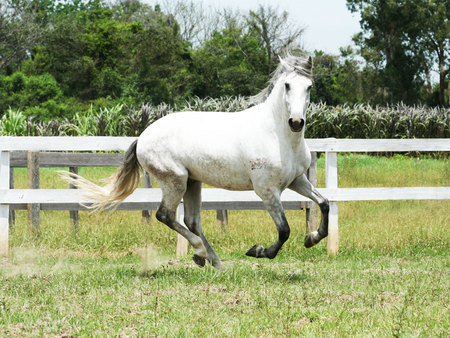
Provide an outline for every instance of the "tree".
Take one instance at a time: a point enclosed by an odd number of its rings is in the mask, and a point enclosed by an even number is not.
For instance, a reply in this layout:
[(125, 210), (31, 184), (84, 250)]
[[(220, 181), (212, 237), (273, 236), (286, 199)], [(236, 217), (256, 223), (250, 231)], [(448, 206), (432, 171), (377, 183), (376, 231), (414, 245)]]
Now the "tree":
[(205, 43), (204, 47), (197, 49), (193, 54), (193, 60), (196, 68), (197, 80), (193, 94), (203, 97), (208, 96), (217, 97), (225, 95), (250, 95), (255, 94), (260, 89), (264, 87), (267, 80), (266, 66), (267, 62), (267, 57), (256, 38), (250, 34), (243, 31), (242, 27), (232, 26), (231, 27), (215, 33), (211, 39)]
[(246, 18), (247, 23), (252, 34), (260, 40), (268, 58), (267, 70), (269, 74), (275, 67), (278, 62), (277, 55), (279, 55), (290, 49), (301, 49), (300, 38), (305, 30), (296, 24), (289, 20), (289, 16), (288, 12), (284, 11), (280, 14), (277, 9), (275, 9), (270, 6), (265, 7), (260, 4), (256, 11), (250, 11)]
[(164, 101), (171, 102), (184, 95), (186, 81), (182, 74), (185, 66), (186, 47), (179, 34), (179, 27), (173, 18), (138, 2), (122, 2), (111, 6), (100, 0), (80, 1), (75, 0), (58, 6), (50, 18), (51, 25), (42, 38), (40, 44), (31, 49), (31, 59), (24, 61), (21, 68), (28, 74), (51, 73), (61, 85), (66, 96), (76, 97), (84, 101), (105, 97), (116, 99), (126, 96), (136, 100), (157, 103)]
[(38, 14), (39, 10), (38, 3), (31, 0), (5, 0), (0, 3), (0, 71), (3, 73), (11, 73), (17, 70), (22, 61), (28, 59), (28, 52), (41, 38), (44, 25)]
[(438, 66), (439, 80), (439, 106), (445, 106), (445, 78), (448, 73), (448, 66), (446, 67), (446, 63), (449, 55), (450, 45), (450, 24), (449, 20), (450, 14), (450, 2), (442, 0), (432, 0), (428, 1), (414, 0), (404, 2), (405, 10), (410, 15), (405, 32), (405, 40), (408, 42), (407, 47), (416, 55), (422, 58), (424, 71), (426, 75), (428, 83), (432, 82), (429, 80), (430, 66), (437, 61)]
[(361, 26), (364, 32), (353, 39), (361, 48), (361, 52), (367, 62), (372, 64), (376, 69), (381, 69), (384, 84), (388, 90), (391, 102), (403, 100), (407, 103), (416, 103), (422, 86), (425, 85), (430, 94), (431, 88), (430, 70), (436, 60), (439, 66), (440, 87), (439, 92), (439, 104), (444, 106), (445, 77), (447, 70), (446, 65), (450, 40), (448, 19), (450, 14), (450, 2), (443, 0), (402, 0), (398, 1), (390, 0), (347, 0), (347, 6), (352, 12), (361, 11)]

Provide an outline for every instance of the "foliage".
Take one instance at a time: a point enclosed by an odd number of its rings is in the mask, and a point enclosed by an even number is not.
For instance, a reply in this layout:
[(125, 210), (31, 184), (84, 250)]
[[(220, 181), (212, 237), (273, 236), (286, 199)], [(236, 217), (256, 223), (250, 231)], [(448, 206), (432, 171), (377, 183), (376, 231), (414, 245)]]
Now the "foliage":
[(345, 138), (450, 138), (450, 110), (443, 108), (410, 107), (402, 104), (389, 107), (378, 106), (374, 108), (370, 106), (361, 104), (353, 106), (329, 106), (322, 104), (312, 104), (307, 116), (308, 122), (307, 121), (306, 137), (315, 138), (324, 138), (328, 137)]
[(42, 115), (42, 119), (47, 119), (61, 116), (62, 112), (55, 107), (56, 102), (62, 100), (62, 92), (56, 80), (48, 73), (40, 75), (27, 76), (21, 72), (16, 72), (9, 76), (0, 76), (0, 111), (5, 111), (9, 107), (25, 110), (24, 108), (38, 107), (47, 112)]
[[(109, 109), (121, 104), (135, 116), (127, 123), (135, 126), (139, 106), (148, 101), (153, 106), (166, 103), (172, 106), (182, 105), (191, 97), (250, 96), (263, 89), (278, 61), (276, 57), (289, 48), (294, 52), (300, 51), (300, 40), (304, 30), (291, 20), (287, 13), (269, 6), (260, 6), (247, 12), (219, 11), (214, 12), (192, 2), (168, 1), (163, 9), (158, 5), (150, 6), (141, 1), (71, 0), (5, 0), (0, 5), (0, 118), (10, 109), (19, 110), (27, 117), (34, 116), (34, 123), (48, 123), (55, 120), (74, 119), (75, 115), (93, 108), (97, 113), (104, 107)], [(349, 10), (362, 12), (362, 32), (353, 38), (360, 49), (341, 48), (340, 55), (330, 55), (320, 51), (313, 51), (315, 83), (311, 97), (312, 102), (324, 102), (329, 105), (351, 105), (364, 103), (383, 106), (403, 102), (410, 105), (447, 105), (444, 90), (448, 83), (448, 4), (442, 0), (424, 1), (384, 1), (377, 0), (357, 1), (347, 0)], [(430, 75), (436, 63), (439, 67), (439, 83), (433, 86)], [(89, 133), (97, 133), (94, 128)]]
[(202, 75), (197, 77), (196, 85), (193, 89), (193, 94), (201, 97), (205, 97), (209, 96), (214, 97), (226, 96), (249, 95), (255, 94), (256, 88), (263, 88), (267, 78), (267, 74), (274, 69), (267, 70), (267, 56), (255, 36), (246, 32), (240, 27), (235, 26), (223, 30), (220, 32), (215, 32), (210, 40), (206, 42), (204, 46), (197, 49), (192, 55), (193, 61), (196, 66), (196, 73)]
[(0, 135), (9, 136), (22, 136), (27, 135), (26, 118), (20, 110), (13, 110), (9, 108), (6, 113), (1, 117), (0, 122)]
[(424, 84), (431, 95), (431, 77), (430, 73), (434, 63), (438, 63), (439, 83), (439, 105), (445, 106), (444, 88), (446, 83), (445, 77), (448, 72), (448, 52), (450, 45), (450, 37), (448, 33), (450, 29), (450, 5), (448, 1), (442, 0), (423, 1), (419, 0), (398, 1), (388, 0), (347, 0), (347, 6), (353, 12), (359, 11), (361, 15), (361, 27), (363, 31), (355, 36), (354, 40), (361, 48), (361, 54), (366, 60), (369, 66), (379, 70), (383, 85), (388, 92), (387, 102), (394, 102), (417, 103), (417, 96)]
[[(146, 104), (139, 108), (132, 105), (118, 104), (105, 107), (98, 107), (91, 105), (87, 111), (74, 113), (71, 117), (51, 120), (46, 122), (34, 117), (25, 118), (24, 112), (9, 109), (7, 114), (0, 120), (0, 130), (4, 131), (3, 135), (69, 135), (80, 136), (85, 135), (96, 136), (137, 136), (144, 131), (146, 127), (160, 117), (175, 111), (211, 111), (234, 112), (248, 108), (244, 97), (227, 97), (202, 99), (198, 97), (194, 97), (184, 102), (173, 106), (163, 103), (158, 105)], [(393, 106), (378, 106), (374, 108), (365, 104), (335, 106), (311, 103), (307, 115), (306, 138), (325, 138), (329, 137), (344, 138), (450, 138), (450, 109), (442, 108), (412, 107), (401, 104)], [(26, 120), (26, 127), (12, 127), (11, 124), (23, 126)]]

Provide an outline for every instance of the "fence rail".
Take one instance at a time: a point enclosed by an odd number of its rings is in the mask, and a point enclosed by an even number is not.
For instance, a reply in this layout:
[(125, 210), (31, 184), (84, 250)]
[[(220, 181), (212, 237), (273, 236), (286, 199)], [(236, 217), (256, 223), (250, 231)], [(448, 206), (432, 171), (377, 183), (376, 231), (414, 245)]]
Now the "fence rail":
[[(24, 155), (10, 152), (53, 152), (51, 153), (42, 153), (42, 164), (74, 167), (87, 165), (86, 163), (93, 160), (93, 154), (88, 153), (68, 155), (60, 152), (105, 151), (126, 151), (135, 138), (129, 137), (0, 137), (0, 254), (7, 254), (10, 210), (28, 208), (33, 205), (39, 205), (39, 209), (74, 210), (83, 210), (79, 203), (83, 201), (82, 192), (68, 189), (10, 189), (10, 174), (12, 166), (25, 166), (31, 160)], [(338, 188), (337, 152), (403, 152), (424, 151), (428, 152), (441, 151), (446, 152), (450, 151), (450, 139), (308, 139), (308, 144), (312, 152), (325, 152), (326, 164), (326, 187), (320, 190), (330, 201), (328, 248), (329, 253), (338, 254), (338, 202), (349, 201), (436, 199), (450, 199), (450, 187), (413, 187), (391, 188)], [(202, 209), (264, 209), (262, 203), (254, 192), (232, 192), (219, 189), (203, 189), (202, 200)], [(150, 189), (138, 189), (118, 208), (126, 210), (156, 209), (161, 197), (160, 189), (152, 188)], [(287, 190), (282, 195), (283, 206), (288, 209), (299, 209), (310, 205), (310, 201), (304, 197)], [(120, 161), (122, 154), (105, 154), (105, 158), (97, 162), (98, 166), (107, 165)]]

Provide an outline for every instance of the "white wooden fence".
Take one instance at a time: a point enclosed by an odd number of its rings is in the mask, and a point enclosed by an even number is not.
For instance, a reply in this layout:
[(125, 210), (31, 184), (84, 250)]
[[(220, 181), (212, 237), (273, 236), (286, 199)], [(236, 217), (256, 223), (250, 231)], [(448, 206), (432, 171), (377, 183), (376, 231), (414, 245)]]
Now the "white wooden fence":
[[(338, 201), (395, 200), (450, 199), (450, 187), (413, 187), (391, 188), (338, 188), (337, 152), (406, 152), (417, 151), (434, 152), (439, 151), (446, 152), (450, 151), (450, 139), (308, 139), (308, 145), (313, 152), (325, 152), (326, 162), (326, 179), (325, 188), (318, 190), (330, 200), (328, 252), (336, 255), (338, 251)], [(79, 204), (82, 200), (82, 192), (72, 189), (10, 189), (10, 151), (26, 151), (30, 152), (45, 151), (126, 151), (135, 138), (127, 137), (5, 137), (0, 137), (0, 255), (6, 255), (8, 251), (9, 219), (10, 206), (32, 204), (40, 204), (41, 210), (52, 205), (52, 209), (67, 210), (76, 210), (83, 209)], [(204, 189), (202, 195), (202, 208), (207, 209), (263, 209), (262, 203), (253, 191), (235, 192), (218, 189)], [(160, 201), (161, 192), (158, 188), (138, 189), (124, 201), (124, 205), (130, 204), (139, 205), (141, 209), (156, 209)], [(309, 200), (287, 189), (282, 195), (283, 206), (288, 209), (299, 209), (299, 202), (309, 202)]]

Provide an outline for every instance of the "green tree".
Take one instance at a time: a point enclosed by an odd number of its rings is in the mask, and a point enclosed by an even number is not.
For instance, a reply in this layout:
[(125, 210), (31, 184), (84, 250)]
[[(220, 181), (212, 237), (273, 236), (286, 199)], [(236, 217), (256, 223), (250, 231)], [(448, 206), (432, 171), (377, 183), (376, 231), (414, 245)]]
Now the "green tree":
[(250, 95), (255, 94), (258, 90), (263, 88), (268, 78), (266, 67), (267, 63), (267, 56), (256, 38), (250, 34), (245, 32), (239, 27), (230, 27), (214, 34), (212, 38), (205, 43), (204, 47), (197, 49), (193, 54), (193, 59), (196, 69), (197, 79), (194, 94), (203, 97), (209, 96), (213, 97), (217, 97), (225, 95)]
[(430, 70), (436, 60), (439, 65), (440, 82), (439, 97), (439, 104), (444, 105), (445, 76), (448, 69), (446, 62), (448, 55), (450, 37), (449, 33), (450, 29), (448, 21), (450, 10), (450, 2), (443, 0), (403, 0), (399, 1), (389, 0), (347, 0), (347, 6), (352, 12), (361, 11), (361, 26), (364, 31), (353, 38), (361, 48), (361, 54), (374, 69), (378, 70), (389, 96), (389, 101), (403, 101), (407, 103), (417, 103), (424, 83), (430, 94), (431, 89)]
[(2, 0), (0, 3), (0, 73), (6, 74), (10, 74), (17, 71), (22, 61), (28, 58), (28, 52), (40, 39), (43, 33), (44, 25), (39, 16), (38, 2), (30, 0)]
[(314, 102), (323, 102), (330, 105), (351, 104), (361, 103), (364, 99), (363, 85), (363, 78), (359, 62), (355, 59), (356, 53), (349, 47), (340, 49), (341, 55), (338, 56), (327, 54), (322, 51), (314, 51), (314, 85), (311, 94), (311, 100)]
[(115, 99), (131, 95), (136, 100), (143, 100), (158, 103), (163, 101), (170, 102), (183, 95), (185, 89), (183, 82), (187, 82), (182, 75), (190, 73), (183, 70), (187, 49), (178, 32), (177, 24), (171, 17), (138, 2), (124, 2), (111, 6), (100, 0), (80, 1), (75, 0), (60, 4), (50, 15), (51, 28), (47, 31), (40, 44), (32, 48), (32, 57), (23, 64), (23, 70), (28, 74), (51, 73), (61, 85), (66, 95), (76, 97), (84, 101), (105, 97)]

